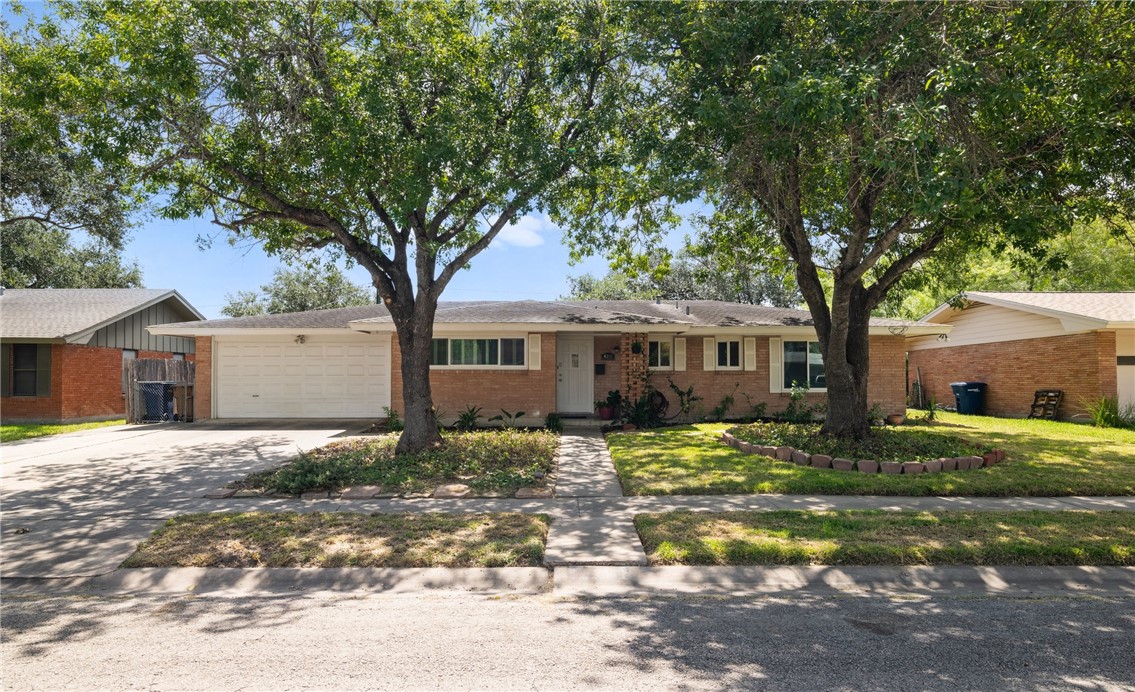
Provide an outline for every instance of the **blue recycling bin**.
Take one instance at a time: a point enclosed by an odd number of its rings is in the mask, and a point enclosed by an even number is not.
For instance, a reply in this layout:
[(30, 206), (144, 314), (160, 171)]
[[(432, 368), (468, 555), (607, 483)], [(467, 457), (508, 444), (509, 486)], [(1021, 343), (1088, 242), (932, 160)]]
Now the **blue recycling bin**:
[(974, 415), (982, 413), (984, 409), (984, 396), (988, 385), (983, 382), (955, 382), (950, 384), (955, 400), (957, 413)]

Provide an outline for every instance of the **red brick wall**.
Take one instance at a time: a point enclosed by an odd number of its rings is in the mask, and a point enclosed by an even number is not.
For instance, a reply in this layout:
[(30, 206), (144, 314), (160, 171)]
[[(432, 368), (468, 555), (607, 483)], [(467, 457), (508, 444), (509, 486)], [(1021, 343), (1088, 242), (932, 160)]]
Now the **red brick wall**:
[(212, 360), (213, 342), (213, 336), (196, 336), (195, 352), (196, 360), (193, 409), (194, 420), (206, 420), (212, 417), (212, 372), (213, 364)]
[[(604, 375), (595, 375), (594, 386), (594, 400), (606, 400), (609, 391), (622, 390), (621, 377), (620, 351), (615, 350), (620, 344), (620, 336), (596, 336), (594, 340), (594, 348), (595, 364), (604, 364)], [(602, 353), (612, 353), (616, 357), (611, 360), (602, 360)]]
[(985, 401), (987, 414), (1001, 416), (1027, 416), (1036, 389), (1059, 389), (1065, 392), (1058, 416), (1066, 419), (1085, 413), (1081, 400), (1117, 395), (1115, 333), (1100, 332), (922, 350), (910, 352), (909, 378), (913, 382), (920, 367), (923, 386), (928, 396), (933, 396), (939, 404), (953, 405), (954, 399), (948, 383), (958, 381), (982, 381), (988, 384)]
[[(487, 418), (498, 414), (502, 408), (511, 412), (524, 411), (527, 419), (537, 419), (556, 409), (556, 333), (541, 333), (541, 368), (537, 370), (451, 369), (432, 369), (430, 378), (433, 401), (445, 420), (452, 420), (469, 406), (479, 406), (483, 408), (481, 415)], [(392, 335), (391, 382), (391, 407), (401, 413), (404, 409), (402, 395), (401, 354), (396, 335)], [(202, 346), (198, 343), (198, 354)]]
[[(695, 396), (703, 397), (695, 406), (694, 415), (699, 405), (704, 415), (720, 404), (725, 396), (732, 394), (734, 403), (727, 416), (741, 417), (749, 414), (750, 406), (744, 395), (748, 394), (754, 403), (765, 402), (767, 415), (784, 411), (789, 402), (789, 393), (770, 393), (769, 356), (769, 337), (756, 336), (756, 370), (703, 371), (703, 337), (686, 337), (686, 358), (687, 370), (683, 372), (656, 371), (651, 374), (652, 384), (667, 397), (672, 407), (677, 405), (677, 397), (669, 388), (667, 377), (672, 376), (675, 384), (684, 389), (692, 384)], [(868, 406), (878, 402), (885, 414), (905, 413), (905, 341), (903, 337), (885, 336), (871, 336), (870, 367), (868, 391)], [(827, 402), (823, 393), (808, 393), (807, 401), (812, 404)]]
[[(47, 397), (4, 397), (0, 406), (0, 415), (7, 421), (25, 420), (30, 421), (66, 422), (117, 418), (125, 415), (125, 402), (122, 392), (122, 349), (86, 346), (78, 344), (51, 344), (51, 395)], [(173, 357), (170, 352), (138, 351), (137, 358), (161, 359)]]

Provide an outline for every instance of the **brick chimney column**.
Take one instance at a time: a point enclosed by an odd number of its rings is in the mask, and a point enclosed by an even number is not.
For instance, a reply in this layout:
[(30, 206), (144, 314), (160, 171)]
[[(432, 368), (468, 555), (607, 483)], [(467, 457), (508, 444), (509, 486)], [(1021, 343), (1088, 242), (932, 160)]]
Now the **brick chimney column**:
[[(647, 373), (648, 343), (646, 333), (622, 333), (620, 341), (620, 354), (621, 392), (624, 399), (630, 401), (637, 401), (643, 394), (645, 390), (645, 380)], [(639, 353), (634, 353), (634, 343), (639, 343), (641, 348)]]

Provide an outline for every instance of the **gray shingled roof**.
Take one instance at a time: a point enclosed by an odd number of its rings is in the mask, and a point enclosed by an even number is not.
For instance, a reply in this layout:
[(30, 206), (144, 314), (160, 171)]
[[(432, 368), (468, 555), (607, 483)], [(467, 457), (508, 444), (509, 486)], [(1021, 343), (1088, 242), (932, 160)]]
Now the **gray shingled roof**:
[[(814, 324), (808, 311), (713, 301), (680, 301), (676, 309), (674, 302), (632, 301), (442, 301), (438, 306), (435, 323), (485, 324), (500, 323), (626, 325), (675, 325), (729, 327), (806, 327)], [(213, 320), (166, 326), (211, 329), (300, 329), (347, 328), (351, 324), (391, 324), (389, 312), (381, 304), (357, 307)], [(921, 323), (900, 320), (873, 318), (870, 325), (880, 327), (909, 326)]]
[(171, 297), (184, 307), (183, 311), (189, 315), (201, 315), (175, 291), (170, 289), (5, 289), (0, 296), (0, 338), (13, 339), (66, 339), (112, 322), (143, 308)]
[(1135, 292), (974, 292), (966, 292), (966, 297), (972, 301), (981, 302), (986, 298), (1017, 304), (1025, 308), (1036, 308), (1112, 322), (1135, 322)]

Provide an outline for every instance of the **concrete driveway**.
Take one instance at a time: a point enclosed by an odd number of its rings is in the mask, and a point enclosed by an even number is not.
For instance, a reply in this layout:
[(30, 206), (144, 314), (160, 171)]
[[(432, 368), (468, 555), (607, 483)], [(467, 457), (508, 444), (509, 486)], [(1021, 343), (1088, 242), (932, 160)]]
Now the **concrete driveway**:
[[(367, 426), (367, 421), (281, 421), (277, 420), (112, 427), (3, 444), (0, 471), (0, 505), (3, 509), (0, 573), (3, 577), (47, 577), (90, 576), (110, 572), (131, 553), (138, 542), (169, 517), (184, 512), (244, 509), (232, 501), (213, 501), (202, 498), (206, 492), (253, 471), (280, 464), (301, 449), (310, 449)], [(261, 501), (256, 506), (267, 507), (274, 503)]]

